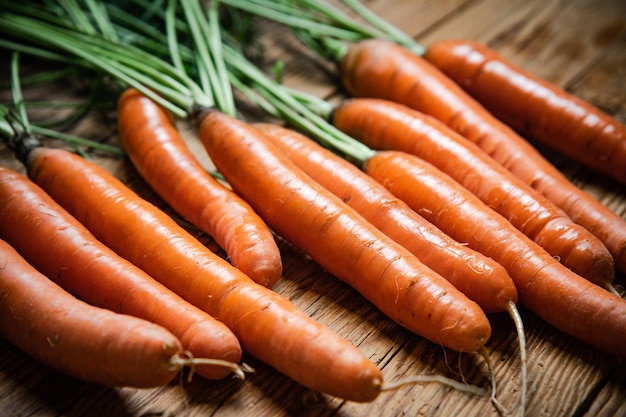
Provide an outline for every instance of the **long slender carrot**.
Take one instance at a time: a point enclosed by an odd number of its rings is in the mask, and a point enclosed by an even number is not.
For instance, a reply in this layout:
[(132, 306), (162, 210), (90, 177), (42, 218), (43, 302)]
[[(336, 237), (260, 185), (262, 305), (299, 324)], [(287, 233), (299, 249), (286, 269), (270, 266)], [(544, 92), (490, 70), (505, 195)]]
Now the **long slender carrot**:
[(378, 230), (335, 196), (320, 186), (300, 170), (254, 128), (223, 113), (212, 111), (199, 115), (199, 136), (216, 166), (236, 192), (247, 200), (277, 233), (300, 248), (334, 275), (348, 283), (389, 317), (401, 325), (430, 340), (456, 350), (473, 352), (481, 349), (489, 338), (491, 330), (488, 320), (478, 305), (470, 300), (442, 277), (421, 263), (418, 259)]
[(528, 186), (475, 145), (453, 131), (437, 120), (400, 104), (388, 100), (363, 98), (345, 101), (334, 110), (332, 122), (336, 127), (374, 149), (399, 150), (413, 154), (432, 164), (449, 175), (480, 198), (486, 204), (505, 217), (515, 226), (575, 272), (606, 288), (610, 288), (615, 275), (613, 256), (598, 238), (586, 229), (575, 223), (560, 209), (544, 196)]
[(211, 176), (191, 152), (177, 130), (170, 115), (161, 107), (135, 89), (127, 89), (120, 98), (117, 111), (119, 136), (123, 146), (137, 170), (156, 192), (180, 214), (196, 226), (213, 237), (220, 246), (224, 248), (232, 264), (262, 285), (272, 287), (282, 274), (282, 264), (279, 250), (270, 229), (246, 202)]
[[(221, 361), (219, 366), (196, 366), (195, 372), (209, 379), (221, 379), (227, 376), (241, 359), (242, 353), (239, 341), (225, 325), (201, 310), (185, 301), (97, 240), (86, 228), (61, 207), (39, 187), (25, 176), (9, 169), (0, 169), (0, 215), (3, 220), (0, 226), (0, 237), (9, 243), (31, 264), (68, 292), (93, 305), (120, 313), (132, 315), (155, 323), (171, 331), (194, 357)], [(224, 367), (224, 362), (231, 364)]]
[(450, 79), (423, 58), (394, 43), (374, 39), (356, 43), (343, 58), (341, 62), (343, 84), (353, 96), (381, 98), (399, 102), (438, 119), (480, 147), (510, 171), (551, 200), (560, 207), (576, 222), (589, 230), (601, 239), (612, 254), (617, 268), (622, 272), (626, 271), (626, 221), (584, 191), (574, 185), (533, 147), (510, 128), (498, 120)]
[[(227, 325), (239, 339), (245, 351), (310, 389), (352, 401), (370, 401), (376, 398), (383, 388), (383, 377), (379, 369), (353, 345), (325, 326), (309, 317), (284, 297), (257, 283), (211, 251), (177, 224), (163, 212), (139, 196), (103, 168), (76, 155), (56, 149), (38, 148), (28, 154), (27, 164), (29, 176), (60, 204), (89, 229), (97, 238), (188, 301), (201, 308)], [(67, 189), (75, 189), (74, 193), (67, 193)]]
[(256, 129), (265, 134), (267, 138), (304, 172), (349, 205), (375, 226), (406, 248), (425, 264), (451, 282), (486, 312), (499, 312), (506, 311), (510, 302), (517, 303), (517, 290), (509, 275), (503, 267), (492, 259), (452, 239), (421, 216), (377, 182), (354, 165), (294, 130), (282, 127), (275, 124), (264, 123), (253, 125)]
[(106, 309), (95, 307), (75, 298), (32, 267), (7, 242), (0, 241), (0, 333), (10, 342), (36, 360), (59, 371), (85, 381), (111, 386), (153, 387), (166, 384), (173, 379), (184, 360), (178, 356), (183, 352), (180, 340), (160, 326), (133, 316), (118, 314)]
[(626, 300), (586, 280), (565, 267), (503, 217), (485, 205), (481, 200), (450, 177), (419, 158), (400, 151), (381, 151), (367, 161), (365, 171), (376, 179), (426, 218), (452, 237), (493, 258), (505, 267), (517, 286), (521, 303), (558, 329), (604, 352), (626, 358)]
[(442, 40), (429, 45), (424, 57), (459, 85), (497, 117), (527, 138), (546, 144), (572, 158), (625, 184), (626, 178), (626, 126), (591, 104), (519, 67), (494, 50), (483, 44), (468, 40)]

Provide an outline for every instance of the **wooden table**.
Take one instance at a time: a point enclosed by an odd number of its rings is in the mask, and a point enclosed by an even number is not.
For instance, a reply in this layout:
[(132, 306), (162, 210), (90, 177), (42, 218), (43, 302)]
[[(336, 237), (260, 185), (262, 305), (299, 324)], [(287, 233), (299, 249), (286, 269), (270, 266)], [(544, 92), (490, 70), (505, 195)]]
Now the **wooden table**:
[[(478, 397), (435, 384), (413, 385), (381, 394), (375, 402), (367, 404), (346, 402), (310, 391), (246, 354), (245, 361), (257, 370), (244, 381), (229, 379), (213, 383), (197, 377), (191, 383), (182, 378), (164, 387), (153, 389), (110, 388), (87, 384), (55, 372), (31, 360), (4, 340), (0, 340), (0, 414), (8, 416), (313, 416), (485, 416), (499, 415), (488, 398)], [(426, 45), (441, 38), (469, 38), (490, 44), (518, 64), (588, 100), (626, 123), (626, 2), (618, 0), (398, 0), (394, 1), (372, 0), (367, 5)], [(441, 374), (486, 387), (490, 386), (485, 362), (480, 357), (448, 351), (409, 332), (390, 321), (356, 293), (288, 243), (279, 241), (284, 259), (284, 278), (274, 288), (302, 309), (352, 342), (380, 366), (388, 382), (419, 374)], [(528, 342), (530, 390), (528, 416), (626, 416), (626, 367), (624, 363), (562, 334), (522, 307)], [(326, 97), (337, 94), (334, 70), (300, 47), (284, 30), (268, 24), (264, 29), (268, 48), (268, 60), (283, 59), (287, 65), (286, 84)], [(498, 385), (498, 398), (506, 407), (514, 410), (519, 399), (520, 367), (514, 327), (507, 315), (490, 315), (494, 332), (489, 344)], [(546, 155), (577, 185), (589, 192), (626, 219), (626, 188), (545, 149)], [(137, 176), (125, 159), (97, 157), (98, 161), (146, 197), (167, 209)], [(107, 136), (110, 143), (117, 143), (113, 121), (99, 118), (77, 125), (74, 132), (88, 136)], [(8, 150), (0, 146), (0, 165), (21, 169)], [(75, 94), (62, 84), (54, 94)], [(624, 275), (618, 275), (618, 285), (624, 285)], [(218, 250), (208, 237), (205, 243)], [(190, 146), (198, 147), (191, 136)]]

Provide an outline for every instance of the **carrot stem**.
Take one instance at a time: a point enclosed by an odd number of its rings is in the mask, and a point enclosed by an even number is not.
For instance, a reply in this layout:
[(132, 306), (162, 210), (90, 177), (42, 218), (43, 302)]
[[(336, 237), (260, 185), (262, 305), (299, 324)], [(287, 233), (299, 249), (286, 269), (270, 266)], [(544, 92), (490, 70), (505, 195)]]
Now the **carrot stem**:
[(185, 351), (171, 357), (169, 363), (171, 370), (178, 370), (188, 366), (191, 370), (188, 377), (188, 382), (191, 382), (196, 366), (201, 365), (217, 366), (227, 368), (237, 378), (243, 380), (246, 372), (250, 373), (255, 372), (254, 368), (244, 363), (240, 364), (220, 359), (204, 358), (194, 358), (190, 351)]

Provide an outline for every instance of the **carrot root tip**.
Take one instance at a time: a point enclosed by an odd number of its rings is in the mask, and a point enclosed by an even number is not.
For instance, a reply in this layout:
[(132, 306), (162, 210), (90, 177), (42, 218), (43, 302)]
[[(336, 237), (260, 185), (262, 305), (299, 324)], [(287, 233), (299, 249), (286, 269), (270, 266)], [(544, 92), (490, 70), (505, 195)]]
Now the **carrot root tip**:
[(467, 392), (479, 396), (487, 396), (487, 390), (481, 387), (462, 382), (446, 377), (439, 375), (418, 375), (413, 377), (404, 379), (391, 384), (385, 384), (381, 390), (386, 391), (394, 390), (406, 385), (413, 384), (425, 384), (434, 382), (442, 384), (461, 391)]
[(188, 381), (191, 382), (196, 366), (201, 365), (206, 365), (223, 367), (228, 369), (233, 373), (235, 377), (242, 380), (245, 379), (245, 373), (250, 373), (255, 372), (254, 368), (245, 363), (239, 364), (219, 359), (203, 358), (194, 358), (191, 352), (185, 351), (171, 357), (168, 364), (170, 371), (179, 370), (185, 367), (189, 367), (191, 370), (188, 377)]

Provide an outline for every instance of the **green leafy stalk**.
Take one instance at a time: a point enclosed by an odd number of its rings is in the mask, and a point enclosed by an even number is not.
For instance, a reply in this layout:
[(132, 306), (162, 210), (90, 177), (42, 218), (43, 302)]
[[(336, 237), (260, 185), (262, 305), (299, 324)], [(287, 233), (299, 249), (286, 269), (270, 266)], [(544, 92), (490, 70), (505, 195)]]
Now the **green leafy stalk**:
[[(335, 128), (322, 116), (304, 104), (304, 93), (293, 95), (291, 91), (269, 78), (257, 67), (245, 59), (243, 55), (233, 48), (224, 45), (224, 56), (231, 71), (231, 76), (238, 85), (250, 85), (252, 89), (244, 89), (243, 92), (260, 105), (287, 121), (295, 127), (311, 135), (326, 146), (361, 164), (367, 161), (375, 152), (371, 149)], [(328, 115), (331, 109), (330, 105), (322, 106), (323, 101), (308, 97), (308, 102), (315, 103), (318, 110), (324, 107), (324, 112)], [(265, 100), (260, 101), (259, 96)], [(252, 90), (255, 94), (250, 94)]]
[[(349, 14), (324, 0), (220, 0), (225, 4), (280, 23), (289, 27), (310, 47), (323, 56), (336, 59), (339, 57), (338, 52), (346, 49), (339, 47), (338, 42), (351, 42), (374, 38), (383, 39), (395, 42), (420, 55), (425, 52), (425, 48), (408, 35), (370, 10), (358, 0), (343, 0), (353, 13)], [(324, 47), (332, 49), (325, 51)]]
[[(32, 18), (17, 15), (3, 14), (0, 18), (0, 27), (13, 35), (22, 37), (25, 42), (37, 42), (39, 48), (51, 48), (79, 59), (77, 62), (104, 72), (118, 80), (137, 89), (160, 104), (178, 116), (185, 117), (191, 109), (193, 100), (189, 95), (190, 90), (186, 87), (183, 92), (169, 88), (170, 80), (167, 73), (177, 73), (173, 70), (166, 71), (166, 64), (162, 66), (163, 72), (159, 73), (153, 63), (154, 59), (138, 49), (135, 57), (137, 69), (121, 64), (120, 61), (126, 61), (127, 51), (124, 47), (117, 47), (110, 42), (94, 43), (96, 36), (87, 38), (85, 34), (73, 30), (50, 25)], [(178, 85), (183, 85), (187, 82), (181, 74), (177, 74), (183, 82)], [(142, 67), (151, 75), (147, 76), (141, 71)]]
[[(407, 48), (417, 55), (423, 55), (425, 52), (425, 47), (417, 42), (411, 37), (369, 9), (362, 3), (358, 0), (343, 0), (356, 14), (384, 33), (384, 37), (397, 43)], [(311, 0), (302, 0), (310, 4)], [(320, 3), (324, 3), (324, 0), (316, 0)]]
[(60, 139), (73, 146), (80, 145), (99, 150), (112, 154), (122, 155), (125, 153), (120, 148), (96, 142), (75, 136), (66, 134), (39, 126), (30, 123), (25, 104), (22, 91), (19, 72), (19, 52), (14, 51), (11, 60), (11, 91), (13, 103), (12, 109), (4, 105), (0, 105), (0, 135), (9, 148), (12, 149), (20, 160), (25, 161), (26, 157), (30, 150), (41, 145), (39, 141), (36, 137), (37, 134)]
[(348, 41), (358, 41), (372, 36), (372, 33), (363, 34), (353, 28), (350, 30), (342, 28), (335, 24), (322, 21), (322, 16), (312, 13), (312, 9), (299, 8), (284, 2), (276, 2), (269, 0), (220, 0), (220, 2), (245, 11), (283, 24), (289, 27), (305, 30), (317, 36), (332, 37)]

